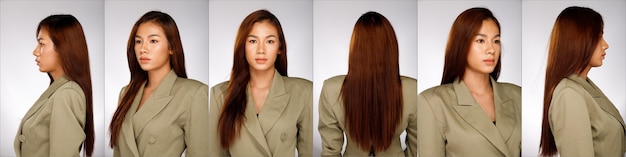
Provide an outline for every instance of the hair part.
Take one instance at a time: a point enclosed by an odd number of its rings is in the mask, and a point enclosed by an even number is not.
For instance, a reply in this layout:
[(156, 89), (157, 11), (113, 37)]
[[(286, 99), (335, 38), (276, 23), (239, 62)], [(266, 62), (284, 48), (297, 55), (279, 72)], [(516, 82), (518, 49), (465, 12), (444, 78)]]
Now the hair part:
[(554, 137), (549, 124), (549, 110), (554, 90), (560, 81), (572, 74), (576, 74), (580, 75), (587, 67), (603, 33), (603, 27), (604, 23), (600, 14), (592, 9), (584, 7), (572, 6), (565, 9), (558, 15), (551, 34), (549, 48), (544, 91), (542, 129), (540, 143), (540, 156), (554, 156), (558, 153)]
[[(88, 48), (83, 29), (79, 21), (74, 16), (67, 14), (61, 14), (57, 15), (51, 15), (42, 20), (39, 24), (36, 31), (36, 36), (42, 30), (47, 30), (61, 61), (61, 66), (69, 80), (76, 82), (81, 88), (84, 94), (86, 101), (86, 118), (83, 130), (86, 136), (85, 140), (83, 144), (86, 156), (90, 156), (93, 153), (95, 137), (94, 133), (93, 110), (93, 100)], [(48, 72), (51, 85), (54, 80)]]
[(345, 115), (344, 120), (346, 128), (346, 133), (358, 146), (361, 150), (380, 152), (388, 149), (393, 141), (397, 127), (401, 121), (403, 109), (403, 105), (402, 88), (399, 71), (399, 51), (398, 44), (395, 32), (390, 22), (382, 15), (376, 12), (369, 11), (362, 15), (355, 24), (350, 45), (350, 50), (348, 72), (342, 84), (341, 93)]
[(262, 22), (268, 22), (277, 29), (279, 44), (279, 51), (280, 51), (274, 64), (275, 69), (283, 76), (287, 76), (287, 46), (282, 27), (277, 17), (267, 10), (258, 10), (248, 15), (242, 22), (238, 30), (235, 42), (233, 64), (232, 70), (224, 103), (218, 122), (218, 132), (220, 136), (220, 146), (224, 149), (228, 149), (233, 145), (240, 134), (241, 127), (245, 118), (245, 112), (247, 101), (247, 95), (246, 91), (250, 78), (249, 64), (246, 59), (245, 48), (247, 37), (252, 30), (255, 23)]
[(168, 46), (173, 53), (170, 58), (170, 66), (177, 75), (178, 77), (187, 78), (187, 74), (186, 74), (183, 48), (178, 28), (173, 18), (166, 13), (158, 11), (151, 11), (146, 13), (134, 24), (129, 37), (127, 45), (127, 59), (131, 76), (130, 81), (126, 89), (114, 114), (109, 128), (111, 133), (110, 145), (112, 148), (116, 146), (120, 131), (126, 115), (130, 108), (136, 96), (144, 82), (148, 81), (148, 72), (143, 70), (137, 61), (137, 57), (135, 51), (135, 44), (134, 40), (139, 27), (142, 24), (151, 22), (160, 26), (168, 41)]
[[(462, 79), (462, 77), (465, 73), (465, 70), (468, 65), (468, 56), (474, 37), (479, 33), (484, 20), (491, 20), (495, 22), (500, 33), (501, 29), (500, 24), (491, 11), (486, 8), (471, 8), (466, 10), (459, 15), (454, 22), (450, 31), (446, 48), (443, 74), (441, 84), (453, 83), (456, 78)], [(497, 80), (499, 76), (501, 67), (501, 59), (499, 59), (493, 72), (490, 73), (490, 76)]]

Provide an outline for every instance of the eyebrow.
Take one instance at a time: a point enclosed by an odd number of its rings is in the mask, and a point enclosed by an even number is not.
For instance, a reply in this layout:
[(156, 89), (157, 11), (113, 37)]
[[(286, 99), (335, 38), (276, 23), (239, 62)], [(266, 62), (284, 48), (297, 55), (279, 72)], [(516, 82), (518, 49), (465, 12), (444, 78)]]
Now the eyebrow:
[[(477, 36), (485, 37), (489, 37), (487, 35), (483, 34), (477, 34)], [(500, 37), (500, 34), (498, 34), (493, 37)]]
[[(248, 37), (258, 38), (258, 36), (254, 35), (248, 35)], [(275, 35), (270, 35), (266, 36), (266, 38), (275, 37), (277, 36)]]
[[(161, 37), (157, 34), (152, 34), (147, 36), (149, 37), (147, 38), (152, 37)], [(135, 35), (136, 39), (137, 37), (141, 38), (141, 36), (137, 35)]]

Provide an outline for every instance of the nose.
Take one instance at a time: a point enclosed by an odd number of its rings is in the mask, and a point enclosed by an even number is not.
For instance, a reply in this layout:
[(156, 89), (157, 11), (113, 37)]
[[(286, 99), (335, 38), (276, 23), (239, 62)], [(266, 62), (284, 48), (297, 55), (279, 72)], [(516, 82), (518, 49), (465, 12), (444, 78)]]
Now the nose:
[(265, 54), (265, 45), (263, 41), (262, 43), (258, 44), (257, 49), (257, 54)]
[(38, 56), (42, 53), (38, 52), (40, 49), (40, 47), (38, 46), (33, 50), (33, 54), (32, 52), (33, 56), (39, 57)]
[(494, 54), (495, 52), (495, 50), (493, 44), (495, 44), (491, 42), (487, 42), (485, 49), (486, 47), (486, 53), (489, 54)]
[(602, 41), (602, 46), (604, 47), (601, 47), (605, 50), (609, 48), (609, 46), (607, 42), (605, 41), (607, 40), (602, 39), (603, 43)]
[(147, 42), (141, 42), (140, 45), (140, 53), (147, 53), (148, 49), (147, 51), (148, 46), (147, 45), (146, 46)]

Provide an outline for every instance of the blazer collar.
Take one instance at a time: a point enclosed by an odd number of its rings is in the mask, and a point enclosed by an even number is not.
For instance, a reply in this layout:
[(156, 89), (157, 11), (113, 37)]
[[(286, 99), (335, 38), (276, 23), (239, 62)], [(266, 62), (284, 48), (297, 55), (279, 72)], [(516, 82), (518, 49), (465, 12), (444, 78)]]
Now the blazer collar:
[(515, 108), (511, 99), (507, 97), (502, 93), (500, 85), (492, 78), (490, 79), (494, 94), (494, 102), (496, 111), (496, 119), (497, 125), (494, 125), (490, 119), (486, 115), (482, 109), (471, 94), (465, 83), (457, 78), (453, 83), (453, 85), (457, 98), (458, 105), (452, 106), (462, 118), (482, 135), (505, 156), (509, 156), (509, 150), (505, 143), (511, 136), (516, 124)]
[(68, 77), (67, 79), (67, 76), (63, 75), (53, 82), (44, 92), (38, 99), (34, 105), (29, 110), (25, 115), (23, 122), (27, 119), (28, 119), (42, 107), (51, 95), (55, 93), (58, 88), (59, 88), (66, 83), (70, 81)]
[(619, 112), (615, 107), (614, 105), (593, 82), (591, 79), (587, 78), (588, 79), (583, 79), (583, 78), (576, 74), (572, 74), (566, 78), (569, 79), (573, 81), (583, 87), (594, 99), (594, 100), (600, 107), (603, 110), (608, 113), (620, 122), (622, 126), (622, 128), (626, 130), (626, 126)]
[(247, 105), (245, 113), (246, 119), (244, 123), (244, 127), (249, 131), (258, 143), (260, 145), (264, 148), (266, 156), (272, 156), (271, 152), (267, 143), (266, 136), (283, 113), (289, 101), (290, 95), (286, 91), (283, 78), (279, 73), (279, 72), (275, 70), (270, 90), (265, 101), (262, 109), (257, 118), (256, 111), (254, 105), (253, 98), (248, 85), (247, 96)]

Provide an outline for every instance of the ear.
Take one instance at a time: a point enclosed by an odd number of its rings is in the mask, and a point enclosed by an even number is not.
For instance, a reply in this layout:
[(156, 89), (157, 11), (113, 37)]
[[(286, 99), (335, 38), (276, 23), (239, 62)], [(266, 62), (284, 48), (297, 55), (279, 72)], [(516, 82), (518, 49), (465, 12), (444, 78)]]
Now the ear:
[(171, 49), (167, 52), (171, 55), (173, 55), (173, 51)]

